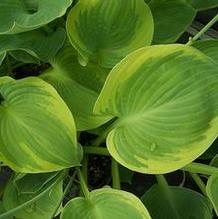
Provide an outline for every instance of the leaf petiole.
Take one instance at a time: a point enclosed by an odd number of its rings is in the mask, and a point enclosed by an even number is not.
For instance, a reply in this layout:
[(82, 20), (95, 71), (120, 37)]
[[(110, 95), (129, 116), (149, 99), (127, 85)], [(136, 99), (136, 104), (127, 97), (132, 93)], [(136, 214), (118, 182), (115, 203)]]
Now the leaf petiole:
[(92, 154), (106, 156), (110, 156), (109, 152), (108, 152), (107, 148), (100, 147), (88, 146), (84, 146), (83, 149), (85, 154)]
[(198, 163), (192, 162), (194, 163), (191, 163), (182, 168), (183, 170), (193, 173), (197, 173), (207, 175), (218, 175), (218, 168), (204, 164)]
[(204, 33), (208, 31), (208, 29), (214, 25), (218, 20), (218, 13), (211, 21), (196, 34), (193, 38), (191, 37), (187, 43), (186, 45), (190, 45), (195, 41), (201, 37)]
[(119, 189), (119, 190), (121, 189), (120, 178), (119, 169), (119, 165), (116, 160), (115, 161), (112, 157), (111, 164), (111, 168), (112, 180), (112, 184), (114, 185), (112, 185), (114, 189)]
[(83, 175), (79, 167), (76, 168), (80, 183), (81, 187), (81, 188), (86, 199), (89, 200), (89, 195), (90, 193), (86, 183)]
[(190, 173), (191, 176), (200, 189), (202, 193), (206, 196), (207, 196), (206, 189), (206, 187), (204, 183), (201, 179), (198, 174), (194, 173)]

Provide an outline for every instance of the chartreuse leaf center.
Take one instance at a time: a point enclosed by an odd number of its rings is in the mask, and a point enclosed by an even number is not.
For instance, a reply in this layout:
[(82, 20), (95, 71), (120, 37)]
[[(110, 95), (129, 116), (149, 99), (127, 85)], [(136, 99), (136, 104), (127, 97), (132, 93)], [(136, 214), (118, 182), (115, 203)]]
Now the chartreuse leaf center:
[(107, 146), (110, 153), (117, 161), (129, 169), (145, 173), (165, 173), (178, 169), (192, 161), (207, 149), (217, 137), (217, 127), (218, 123), (217, 114), (217, 93), (218, 89), (217, 66), (213, 61), (197, 50), (188, 46), (178, 45), (166, 45), (164, 46), (153, 46), (143, 48), (133, 53), (120, 62), (111, 72), (95, 105), (94, 113), (104, 115), (113, 115), (118, 118), (112, 130), (107, 137)]
[(88, 0), (82, 0), (77, 3), (77, 5), (71, 9), (67, 19), (67, 31), (71, 43), (78, 52), (79, 56), (79, 61), (81, 65), (86, 66), (89, 60), (95, 61), (104, 67), (111, 68), (123, 58), (131, 52), (143, 46), (150, 45), (153, 35), (154, 24), (151, 12), (144, 0), (109, 0), (111, 1), (97, 0), (90, 1)]

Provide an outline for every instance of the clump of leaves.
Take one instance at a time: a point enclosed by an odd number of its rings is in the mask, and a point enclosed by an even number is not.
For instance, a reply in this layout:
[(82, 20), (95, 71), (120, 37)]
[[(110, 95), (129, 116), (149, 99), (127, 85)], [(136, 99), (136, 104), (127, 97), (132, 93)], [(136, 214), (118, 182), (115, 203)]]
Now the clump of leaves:
[[(111, 219), (133, 219), (164, 219), (168, 218), (185, 219), (211, 219), (218, 214), (218, 172), (217, 159), (218, 113), (218, 39), (201, 40), (202, 35), (218, 20), (218, 14), (198, 33), (185, 44), (176, 43), (194, 20), (197, 12), (218, 6), (218, 0), (77, 0), (46, 0), (1, 0), (0, 7), (0, 155), (1, 168), (0, 178), (4, 179), (0, 185), (0, 219), (51, 219), (56, 217), (63, 219)], [(148, 174), (156, 176), (157, 182), (145, 191), (143, 197), (138, 197), (129, 191), (124, 191), (124, 184), (131, 184), (134, 173)], [(196, 191), (185, 186), (183, 181), (179, 186), (167, 181), (164, 175), (180, 169), (184, 172), (184, 177), (190, 174), (197, 186)], [(90, 177), (102, 176), (107, 178), (97, 185), (91, 185)], [(92, 169), (97, 165), (112, 173), (102, 174)], [(38, 72), (31, 73), (33, 65), (37, 65)], [(99, 156), (103, 156), (101, 161), (97, 161)]]

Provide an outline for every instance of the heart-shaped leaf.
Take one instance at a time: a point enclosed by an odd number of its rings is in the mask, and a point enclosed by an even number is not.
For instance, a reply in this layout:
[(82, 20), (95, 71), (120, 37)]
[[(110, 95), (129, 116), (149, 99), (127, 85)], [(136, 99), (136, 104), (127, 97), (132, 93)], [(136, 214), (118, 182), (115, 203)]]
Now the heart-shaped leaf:
[(173, 45), (168, 45), (145, 47), (133, 53), (124, 59), (110, 72), (102, 91), (95, 105), (94, 112), (103, 115), (112, 115), (118, 118), (107, 137), (107, 146), (110, 153), (118, 162), (129, 169), (144, 173), (164, 173), (176, 170), (184, 166), (195, 159), (205, 151), (213, 142), (216, 138), (218, 133), (218, 73), (217, 65), (202, 53), (192, 47), (177, 44)]
[(186, 188), (178, 187), (169, 187), (168, 191), (166, 191), (156, 184), (157, 185), (152, 186), (150, 190), (145, 193), (142, 198), (142, 202), (146, 205), (151, 215), (152, 219), (189, 219), (187, 218), (194, 219), (212, 219), (213, 217), (212, 211), (212, 207), (208, 199), (202, 195), (196, 192)]
[(105, 189), (101, 189), (95, 190), (90, 193), (89, 200), (80, 197), (73, 199), (65, 206), (60, 219), (88, 219), (86, 218), (93, 219), (118, 219), (122, 218), (129, 219), (151, 219), (148, 212), (141, 202), (137, 197), (130, 193), (118, 190), (112, 189)]
[(192, 22), (196, 14), (196, 12), (188, 3), (183, 0), (152, 0), (149, 4), (150, 7), (153, 15), (155, 28), (154, 29), (154, 36), (153, 43), (155, 44), (166, 43), (170, 43), (174, 42), (184, 33), (187, 28)]
[(151, 44), (153, 33), (153, 20), (151, 12), (149, 8), (143, 0), (112, 0), (108, 1), (102, 0), (80, 0), (76, 6), (72, 8), (68, 16), (67, 23), (67, 31), (71, 42), (78, 52), (80, 56), (80, 63), (85, 66), (90, 58), (91, 59), (99, 63), (101, 66), (111, 68), (123, 58), (131, 52), (139, 48)]
[(70, 109), (74, 116), (76, 124), (77, 129), (81, 131), (95, 128), (108, 121), (112, 117), (104, 116), (97, 116), (93, 114), (93, 108), (101, 89), (108, 74), (108, 70), (102, 68), (94, 64), (90, 63), (85, 67), (83, 67), (78, 63), (75, 51), (72, 46), (68, 46), (59, 52), (59, 53), (51, 63), (52, 67), (50, 70), (48, 70), (40, 76), (41, 78), (54, 86), (60, 95), (66, 103)]
[(4, 59), (7, 52), (12, 52), (13, 56), (18, 57), (20, 61), (24, 61), (19, 57), (20, 53), (17, 54), (17, 55), (13, 53), (13, 51), (22, 51), (36, 58), (45, 62), (48, 62), (48, 60), (52, 59), (63, 45), (66, 36), (65, 32), (63, 28), (58, 28), (57, 30), (50, 34), (49, 35), (42, 30), (41, 29), (32, 31), (26, 33), (22, 33), (13, 35), (0, 35), (0, 65)]
[(64, 15), (68, 7), (72, 4), (72, 0), (15, 0), (0, 0), (0, 34), (11, 34), (18, 33), (35, 29), (40, 27)]
[[(51, 217), (55, 212), (58, 207), (58, 206), (63, 195), (63, 181), (61, 180), (57, 180), (57, 177), (53, 180), (48, 183), (51, 184), (57, 181), (52, 188), (47, 192), (43, 195), (36, 201), (24, 208), (20, 208), (22, 209), (18, 211), (11, 215), (17, 218), (23, 218), (28, 219), (26, 218), (37, 219), (46, 219), (51, 218)], [(46, 188), (42, 188), (38, 193), (30, 194), (23, 193), (17, 190), (17, 188), (14, 184), (12, 179), (7, 186), (4, 193), (3, 200), (5, 211), (9, 211), (29, 201), (35, 197), (42, 192)], [(41, 183), (41, 179), (37, 180), (37, 175), (40, 179), (41, 174), (37, 174), (34, 178), (34, 181), (32, 180), (29, 181), (30, 177), (26, 178), (27, 177), (24, 177), (23, 182), (25, 181), (25, 185), (29, 184), (29, 187), (35, 184), (36, 183), (37, 184)], [(21, 187), (21, 191), (23, 190)]]
[(79, 165), (81, 157), (81, 153), (80, 148), (77, 144), (76, 139), (76, 131), (72, 114), (64, 102), (53, 87), (39, 78), (30, 77), (16, 81), (8, 77), (0, 77), (0, 92), (1, 96), (0, 115), (0, 160), (17, 172), (32, 173), (55, 171), (69, 167)]
[(192, 46), (193, 46), (201, 51), (206, 55), (212, 59), (218, 64), (218, 40), (208, 39), (206, 40), (201, 40), (194, 42)]
[(216, 7), (218, 6), (218, 0), (185, 0), (188, 2), (196, 9), (199, 10), (204, 10)]

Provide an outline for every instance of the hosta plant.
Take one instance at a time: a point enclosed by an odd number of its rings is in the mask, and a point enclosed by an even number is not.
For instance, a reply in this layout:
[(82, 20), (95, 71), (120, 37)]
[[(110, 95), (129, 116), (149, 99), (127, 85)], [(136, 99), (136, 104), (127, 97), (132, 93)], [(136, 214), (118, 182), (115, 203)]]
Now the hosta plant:
[[(188, 28), (201, 11), (218, 7), (218, 0), (53, 0), (0, 0), (0, 165), (0, 219), (112, 219), (211, 219), (218, 216), (218, 134), (218, 39), (201, 39), (208, 29), (218, 21), (218, 14), (196, 34), (181, 44)], [(102, 175), (103, 183), (93, 184), (99, 172), (104, 171)], [(146, 177), (140, 184), (141, 188), (139, 192), (135, 185), (139, 182), (140, 177)], [(182, 178), (176, 181), (172, 175)]]

